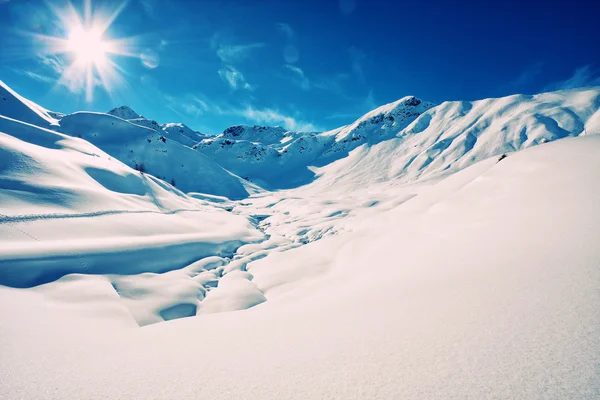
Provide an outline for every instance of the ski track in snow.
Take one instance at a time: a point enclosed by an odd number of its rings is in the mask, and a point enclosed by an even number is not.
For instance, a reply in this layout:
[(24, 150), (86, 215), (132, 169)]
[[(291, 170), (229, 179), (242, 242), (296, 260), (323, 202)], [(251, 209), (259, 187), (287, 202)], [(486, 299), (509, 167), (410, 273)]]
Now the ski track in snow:
[(107, 216), (111, 215), (130, 214), (150, 214), (171, 215), (186, 212), (206, 212), (205, 210), (193, 209), (175, 209), (177, 210), (163, 211), (141, 210), (110, 210), (82, 213), (57, 213), (39, 214), (17, 215), (7, 216), (9, 215), (0, 214), (0, 224), (27, 222), (42, 220), (61, 219), (66, 219), (87, 218)]

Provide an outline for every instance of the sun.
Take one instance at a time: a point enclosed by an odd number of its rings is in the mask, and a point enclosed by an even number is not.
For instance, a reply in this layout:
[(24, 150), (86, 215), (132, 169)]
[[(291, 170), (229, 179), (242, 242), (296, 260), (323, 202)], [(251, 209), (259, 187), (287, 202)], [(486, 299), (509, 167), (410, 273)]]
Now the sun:
[(112, 24), (125, 8), (127, 1), (122, 2), (112, 9), (107, 9), (105, 4), (100, 2), (95, 8), (91, 0), (83, 0), (83, 10), (77, 10), (73, 4), (68, 1), (61, 8), (52, 3), (47, 3), (54, 14), (63, 34), (53, 36), (36, 34), (32, 35), (44, 46), (43, 55), (54, 57), (56, 65), (60, 66), (61, 76), (57, 84), (65, 86), (75, 93), (84, 91), (87, 102), (91, 102), (96, 87), (103, 87), (110, 95), (116, 87), (123, 85), (124, 81), (122, 74), (124, 70), (118, 66), (112, 56), (140, 57), (131, 38), (114, 39), (109, 37), (108, 31)]
[(83, 27), (77, 27), (68, 34), (67, 50), (75, 55), (77, 63), (86, 65), (93, 64), (97, 66), (102, 66), (106, 64), (106, 56), (110, 51), (109, 42), (104, 40), (103, 37), (102, 32), (94, 29), (89, 29), (87, 30)]

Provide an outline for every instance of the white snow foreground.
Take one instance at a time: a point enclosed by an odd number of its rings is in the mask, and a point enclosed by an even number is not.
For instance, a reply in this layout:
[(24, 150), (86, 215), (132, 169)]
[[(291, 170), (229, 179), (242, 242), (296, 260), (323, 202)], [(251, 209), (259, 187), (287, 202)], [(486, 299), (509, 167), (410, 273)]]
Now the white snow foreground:
[[(600, 134), (563, 139), (511, 154), (499, 163), (496, 156), (442, 177), (403, 184), (387, 175), (391, 152), (378, 153), (387, 141), (350, 151), (349, 156), (321, 168), (314, 184), (291, 190), (259, 193), (238, 202), (203, 192), (185, 194), (153, 176), (133, 170), (86, 141), (44, 128), (64, 121), (33, 105), (23, 108), (16, 103), (0, 120), (0, 398), (14, 399), (182, 399), (199, 398), (224, 399), (363, 399), (562, 398), (597, 399), (600, 395), (600, 227)], [(597, 104), (582, 100), (580, 118), (586, 124), (567, 131), (570, 137), (597, 125)], [(363, 169), (342, 167), (350, 160), (363, 164)]]
[[(181, 399), (204, 397), (216, 399), (338, 398), (349, 399), (380, 398), (563, 398), (596, 399), (600, 393), (600, 379), (597, 370), (600, 360), (600, 254), (599, 239), (600, 205), (600, 135), (557, 141), (515, 154), (500, 162), (490, 160), (466, 169), (431, 187), (419, 188), (421, 192), (400, 206), (371, 215), (370, 221), (352, 233), (320, 240), (287, 252), (273, 252), (236, 274), (251, 274), (268, 301), (243, 312), (211, 314), (138, 329), (128, 310), (127, 295), (121, 299), (106, 276), (74, 275), (28, 290), (0, 289), (1, 398), (61, 399), (142, 398)], [(178, 288), (176, 277), (147, 276), (145, 285), (131, 285), (132, 292), (146, 290), (148, 302), (156, 302), (153, 284), (161, 284), (165, 297)], [(172, 274), (189, 275), (185, 269)]]

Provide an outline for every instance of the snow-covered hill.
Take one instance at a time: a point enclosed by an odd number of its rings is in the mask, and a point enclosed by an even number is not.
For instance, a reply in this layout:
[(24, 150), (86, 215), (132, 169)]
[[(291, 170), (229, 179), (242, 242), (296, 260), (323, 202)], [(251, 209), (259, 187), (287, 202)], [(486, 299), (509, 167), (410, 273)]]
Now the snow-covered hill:
[(195, 191), (224, 196), (234, 199), (244, 198), (248, 195), (242, 180), (224, 169), (211, 159), (173, 140), (158, 132), (107, 114), (79, 112), (62, 117), (59, 122), (61, 132), (87, 140), (134, 169), (149, 173), (179, 188), (185, 192)]
[(1, 81), (0, 82), (0, 115), (17, 117), (20, 121), (43, 127), (47, 127), (57, 124), (57, 120), (49, 111), (25, 98), (21, 96), (14, 91)]
[[(20, 96), (0, 81), (0, 115), (14, 120), (87, 140), (120, 161), (137, 170), (151, 174), (186, 192), (202, 192), (236, 199), (248, 197), (248, 189), (254, 190), (249, 183), (234, 175), (209, 158), (174, 140), (160, 129), (150, 129), (109, 114), (82, 112), (66, 115), (51, 113), (39, 106)], [(138, 115), (129, 108), (121, 107), (110, 112), (128, 117)], [(8, 129), (5, 133), (21, 139), (21, 129), (14, 132)], [(28, 131), (33, 132), (33, 128), (29, 126)]]

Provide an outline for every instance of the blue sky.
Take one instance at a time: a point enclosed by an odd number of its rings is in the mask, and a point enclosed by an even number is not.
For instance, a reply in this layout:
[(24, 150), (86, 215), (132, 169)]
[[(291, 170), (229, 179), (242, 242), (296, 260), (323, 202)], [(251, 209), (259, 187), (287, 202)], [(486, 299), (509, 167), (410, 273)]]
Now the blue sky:
[[(519, 2), (449, 1), (375, 1), (357, 0), (285, 1), (281, 0), (237, 1), (220, 0), (188, 1), (131, 0), (127, 3), (92, 1), (93, 15), (116, 16), (104, 34), (104, 39), (123, 39), (128, 55), (107, 55), (115, 66), (108, 86), (93, 78), (92, 96), (87, 96), (83, 81), (66, 73), (74, 55), (52, 53), (38, 35), (69, 37), (69, 27), (55, 15), (66, 5), (54, 1), (0, 0), (0, 78), (18, 92), (49, 109), (64, 112), (83, 110), (104, 111), (125, 103), (140, 113), (161, 123), (181, 121), (202, 132), (217, 133), (236, 123), (278, 125), (297, 130), (324, 130), (343, 125), (378, 106), (410, 94), (437, 103), (447, 100), (468, 100), (581, 86), (600, 85), (600, 6), (597, 2), (523, 1)], [(83, 14), (84, 2), (76, 0), (71, 4)]]

